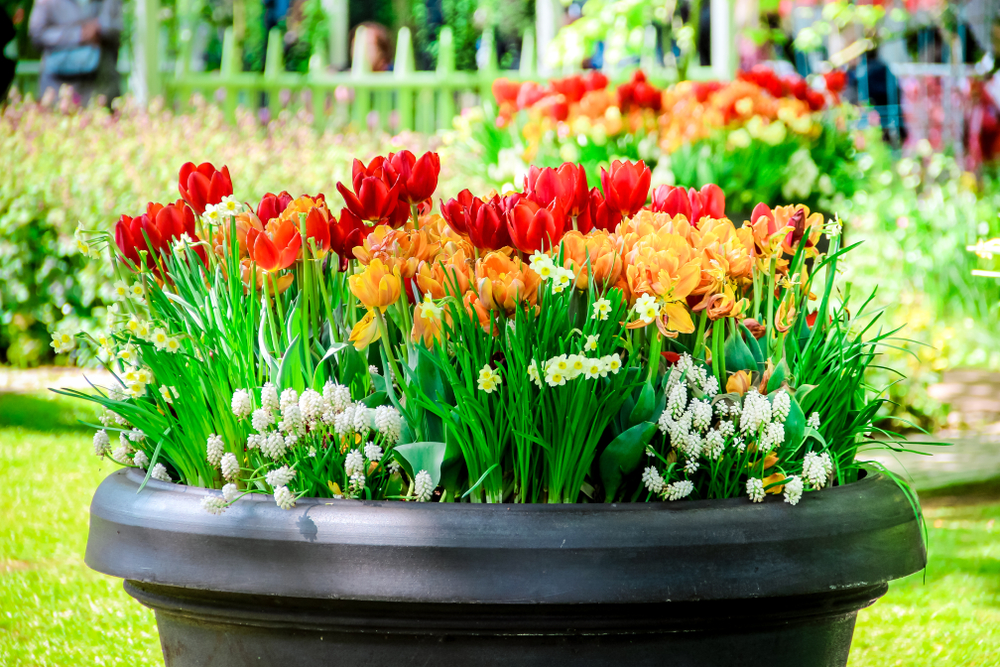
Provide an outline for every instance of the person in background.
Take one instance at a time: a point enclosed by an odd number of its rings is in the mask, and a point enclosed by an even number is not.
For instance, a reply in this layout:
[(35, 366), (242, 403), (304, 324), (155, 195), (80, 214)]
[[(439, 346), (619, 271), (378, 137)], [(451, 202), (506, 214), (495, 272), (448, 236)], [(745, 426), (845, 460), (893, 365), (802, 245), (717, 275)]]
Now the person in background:
[[(77, 101), (84, 106), (94, 99), (100, 99), (106, 105), (121, 94), (117, 65), (122, 19), (122, 0), (36, 0), (29, 21), (29, 34), (32, 40), (43, 52), (39, 89), (42, 97), (50, 90), (57, 92), (63, 84), (71, 86)], [(85, 46), (97, 47), (100, 51), (99, 61), (92, 71), (71, 75), (55, 71), (50, 62), (56, 53)]]
[(379, 23), (366, 21), (351, 29), (349, 39), (351, 56), (353, 59), (355, 37), (358, 28), (363, 27), (366, 39), (365, 48), (365, 54), (372, 72), (391, 71), (393, 64), (393, 46), (387, 28)]

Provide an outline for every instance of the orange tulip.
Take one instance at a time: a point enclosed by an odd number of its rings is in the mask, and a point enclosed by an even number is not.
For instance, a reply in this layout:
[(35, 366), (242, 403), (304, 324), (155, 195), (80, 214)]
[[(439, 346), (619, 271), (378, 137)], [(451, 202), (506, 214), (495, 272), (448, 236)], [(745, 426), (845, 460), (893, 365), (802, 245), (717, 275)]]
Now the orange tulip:
[(365, 349), (366, 347), (380, 338), (380, 331), (374, 310), (369, 310), (363, 318), (355, 325), (350, 334), (349, 340), (355, 347), (359, 351)]
[(248, 253), (251, 260), (255, 261), (258, 267), (269, 272), (275, 272), (289, 267), (298, 259), (301, 243), (301, 237), (296, 227), (289, 218), (283, 221), (272, 220), (262, 232), (253, 227), (248, 228), (246, 239)]
[(356, 274), (349, 277), (350, 289), (363, 305), (370, 309), (378, 308), (383, 311), (399, 299), (402, 281), (398, 267), (390, 268), (378, 258), (374, 258), (361, 274)]
[(442, 318), (445, 314), (442, 308), (431, 301), (424, 301), (416, 306), (414, 310), (413, 325), (411, 336), (413, 342), (422, 341), (426, 347), (432, 348), (435, 342), (441, 342), (443, 331)]
[(457, 297), (467, 292), (470, 284), (470, 265), (464, 251), (460, 249), (450, 256), (439, 255), (430, 261), (422, 261), (415, 276), (420, 293), (430, 294), (432, 298), (439, 299), (449, 296)]
[(486, 309), (503, 313), (508, 316), (512, 315), (519, 304), (526, 303), (534, 306), (537, 298), (537, 291), (541, 278), (518, 258), (512, 258), (501, 252), (491, 252), (476, 262), (476, 285), (479, 299)]
[[(577, 231), (570, 231), (565, 234), (561, 243), (561, 250), (563, 254), (563, 267), (572, 269), (576, 275), (576, 289), (587, 289), (591, 270), (597, 287), (601, 292), (616, 283), (622, 271), (623, 266), (622, 259), (608, 233), (602, 230), (595, 230), (585, 235)], [(552, 253), (554, 259), (558, 257), (559, 249), (555, 249)]]

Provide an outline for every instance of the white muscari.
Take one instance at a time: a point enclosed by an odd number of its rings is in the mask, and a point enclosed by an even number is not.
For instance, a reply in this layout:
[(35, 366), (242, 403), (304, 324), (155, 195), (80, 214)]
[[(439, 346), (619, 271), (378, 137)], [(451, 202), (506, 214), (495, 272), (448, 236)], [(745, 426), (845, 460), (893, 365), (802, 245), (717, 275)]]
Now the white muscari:
[(156, 463), (153, 467), (150, 472), (151, 477), (160, 481), (167, 482), (172, 482), (171, 478), (168, 473), (165, 466), (161, 463)]
[(328, 380), (323, 389), (323, 396), (334, 412), (342, 412), (351, 403), (351, 395), (348, 387), (336, 383), (332, 380)]
[(302, 419), (311, 426), (320, 419), (323, 412), (324, 404), (323, 396), (317, 391), (311, 389), (307, 389), (299, 396), (298, 407)]
[(221, 458), (220, 466), (223, 477), (228, 481), (232, 481), (239, 473), (239, 464), (235, 454), (231, 453), (225, 453)]
[(790, 412), (791, 406), (791, 397), (786, 391), (782, 390), (776, 393), (773, 399), (772, 406), (772, 416), (775, 422), (785, 422)]
[(261, 406), (264, 410), (273, 412), (279, 409), (279, 401), (277, 391), (275, 385), (268, 381), (261, 389)]
[(773, 422), (766, 425), (758, 440), (758, 448), (767, 453), (782, 444), (785, 436), (784, 425), (778, 422)]
[(642, 477), (642, 484), (651, 492), (657, 494), (661, 494), (665, 486), (665, 482), (657, 469), (652, 466), (648, 466), (644, 471)]
[(678, 500), (688, 496), (694, 491), (694, 484), (689, 480), (679, 480), (668, 485), (664, 488), (663, 493), (667, 500), (672, 501)]
[(711, 429), (705, 437), (705, 446), (703, 452), (706, 457), (712, 460), (718, 460), (724, 452), (725, 444), (725, 439), (721, 432), (716, 429)]
[(232, 483), (228, 483), (223, 486), (222, 491), (222, 495), (226, 502), (233, 502), (237, 498), (239, 494), (239, 490), (236, 484)]
[(368, 461), (380, 462), (383, 455), (383, 448), (369, 441), (364, 448), (364, 456)]
[(106, 430), (102, 429), (95, 432), (93, 438), (93, 443), (94, 451), (97, 456), (102, 456), (108, 453), (110, 449), (110, 439)]
[(274, 417), (272, 412), (268, 409), (262, 407), (253, 411), (251, 419), (251, 425), (253, 429), (259, 433), (265, 432), (274, 422)]
[(692, 423), (693, 427), (700, 431), (704, 432), (710, 426), (713, 415), (713, 411), (711, 403), (707, 400), (696, 399), (692, 399), (691, 403), (689, 407), (692, 413)]
[(785, 479), (784, 490), (784, 501), (794, 506), (798, 503), (802, 496), (803, 490), (803, 482), (801, 478), (797, 476), (792, 476)]
[(372, 419), (374, 414), (373, 410), (361, 404), (357, 404), (354, 409), (353, 424), (353, 428), (356, 433), (360, 434), (363, 439), (367, 437), (372, 425)]
[(833, 471), (833, 464), (828, 452), (823, 452), (821, 455), (814, 452), (806, 452), (803, 462), (803, 469), (802, 473), (806, 480), (812, 488), (818, 490), (824, 488), (828, 482)]
[(253, 411), (252, 402), (249, 392), (243, 389), (239, 389), (234, 392), (231, 401), (231, 409), (234, 415), (240, 418), (244, 418), (250, 415)]
[(120, 444), (111, 454), (112, 459), (123, 464), (128, 464), (129, 460), (128, 459), (132, 452), (131, 448), (126, 444)]
[(682, 414), (685, 412), (687, 405), (687, 387), (682, 384), (678, 384), (669, 392), (666, 404), (666, 410), (674, 420), (680, 419)]
[(287, 487), (288, 486), (280, 486), (274, 490), (274, 496), (276, 504), (282, 509), (288, 510), (295, 506), (295, 497)]
[(150, 462), (148, 457), (144, 452), (140, 450), (135, 452), (133, 459), (134, 465), (139, 468), (144, 470), (148, 467)]
[(215, 468), (220, 466), (222, 457), (225, 452), (224, 443), (221, 437), (215, 434), (211, 434), (207, 439), (206, 448), (206, 457), (208, 462)]
[(699, 461), (695, 458), (690, 458), (685, 462), (684, 469), (687, 474), (694, 474), (700, 467)]
[(420, 470), (415, 477), (414, 482), (414, 494), (418, 502), (427, 502), (431, 497), (434, 490), (434, 485), (430, 475), (426, 470)]
[(762, 425), (771, 422), (771, 403), (755, 389), (757, 388), (751, 388), (745, 396), (742, 412), (740, 418), (740, 430), (745, 434), (758, 432)]
[(142, 441), (145, 437), (144, 432), (137, 428), (132, 428), (128, 433), (128, 438), (133, 442), (137, 443)]
[(820, 427), (820, 416), (818, 412), (813, 412), (807, 420), (806, 426), (818, 430)]
[(746, 488), (747, 494), (752, 502), (758, 503), (763, 501), (765, 496), (764, 485), (762, 480), (758, 478), (751, 478), (747, 481)]
[(299, 434), (304, 433), (304, 421), (296, 397), (296, 401), (283, 406), (281, 411), (283, 419), (278, 422), (278, 428), (282, 433), (289, 434)]
[(295, 477), (295, 471), (287, 466), (281, 466), (281, 467), (266, 473), (265, 478), (267, 484), (274, 488), (281, 486), (287, 486), (289, 482)]
[(227, 501), (222, 497), (214, 495), (207, 495), (202, 498), (201, 507), (210, 514), (217, 515), (223, 514), (227, 506)]
[(266, 433), (260, 444), (260, 448), (263, 454), (268, 457), (275, 460), (279, 458), (285, 453), (286, 447), (285, 438), (279, 432), (273, 431)]
[[(396, 408), (392, 406), (378, 406), (374, 411), (373, 422), (376, 430), (380, 433), (387, 442), (394, 443), (400, 439), (403, 424), (402, 417)], [(371, 460), (379, 460), (381, 457), (381, 452), (377, 457), (367, 456)]]
[(364, 457), (358, 449), (353, 449), (345, 456), (345, 471), (348, 476), (352, 476), (358, 472), (363, 472), (365, 468), (365, 464)]
[(298, 392), (292, 388), (287, 388), (281, 392), (279, 402), (279, 409), (283, 415), (292, 406), (298, 406)]

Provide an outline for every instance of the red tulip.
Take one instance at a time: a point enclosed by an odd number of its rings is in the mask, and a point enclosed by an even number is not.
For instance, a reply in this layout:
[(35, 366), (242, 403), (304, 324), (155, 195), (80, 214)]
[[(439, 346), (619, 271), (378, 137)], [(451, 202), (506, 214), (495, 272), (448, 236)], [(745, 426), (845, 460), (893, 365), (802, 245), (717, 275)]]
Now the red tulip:
[(531, 81), (525, 81), (521, 86), (516, 101), (517, 109), (525, 109), (531, 107), (540, 100), (547, 96), (551, 92), (547, 86)]
[(233, 194), (233, 187), (228, 169), (225, 165), (219, 172), (211, 163), (203, 163), (197, 166), (189, 162), (181, 167), (179, 175), (179, 190), (182, 197), (194, 210), (199, 215), (203, 214), (207, 205), (214, 205), (220, 203), (224, 197)]
[(767, 220), (767, 236), (777, 232), (776, 221), (772, 210), (766, 203), (760, 202), (754, 208), (751, 214), (750, 221), (750, 225), (756, 225), (762, 217)]
[(355, 215), (363, 220), (378, 222), (390, 216), (395, 210), (399, 201), (399, 184), (390, 187), (383, 178), (376, 176), (362, 176), (355, 178), (355, 191), (351, 192), (343, 184), (338, 182), (337, 188), (343, 197), (347, 206)]
[(272, 272), (287, 268), (293, 264), (298, 258), (302, 240), (295, 223), (289, 217), (284, 220), (275, 220), (268, 224), (263, 233), (252, 226), (247, 233), (246, 243), (249, 256), (261, 270)]
[(467, 209), (470, 213), (475, 208), (475, 218), (469, 217), (470, 225), (468, 232), (470, 240), (475, 247), (485, 250), (498, 250), (512, 244), (506, 220), (506, 212), (521, 199), (521, 195), (514, 194), (507, 197), (496, 195), (491, 199), (476, 206), (475, 202)]
[(558, 94), (546, 96), (535, 103), (534, 108), (538, 110), (544, 115), (548, 116), (557, 121), (564, 121), (568, 119), (569, 115), (569, 106), (565, 97)]
[(556, 79), (551, 81), (551, 85), (554, 90), (564, 96), (568, 103), (578, 103), (583, 96), (588, 91), (581, 75), (572, 75), (563, 79)]
[(483, 205), (483, 201), (474, 195), (467, 189), (460, 192), (455, 199), (451, 199), (446, 203), (442, 200), (440, 206), (442, 216), (451, 228), (461, 234), (468, 235), (471, 227), (475, 224), (475, 220), (479, 210)]
[(609, 81), (607, 77), (598, 70), (591, 70), (580, 77), (585, 87), (586, 91), (603, 90), (608, 86)]
[(433, 152), (427, 152), (418, 159), (407, 149), (395, 154), (390, 153), (388, 160), (396, 177), (395, 184), (399, 186), (399, 198), (410, 205), (415, 205), (431, 197), (437, 187), (440, 170), (440, 159), (438, 154)]
[(557, 201), (553, 201), (548, 207), (542, 207), (529, 199), (520, 198), (515, 204), (509, 207), (506, 217), (507, 225), (511, 240), (516, 248), (525, 253), (531, 253), (556, 246), (563, 236), (565, 224), (564, 215)]
[(610, 173), (601, 168), (601, 181), (605, 199), (608, 206), (618, 212), (624, 217), (630, 217), (636, 214), (644, 205), (649, 193), (651, 175), (650, 171), (641, 160), (637, 163), (616, 160), (612, 163)]
[(527, 197), (544, 208), (554, 201), (558, 201), (562, 210), (568, 215), (577, 216), (589, 205), (589, 194), (586, 173), (582, 165), (570, 163), (565, 163), (557, 169), (531, 166), (525, 180), (524, 189)]
[(265, 224), (271, 220), (281, 215), (294, 198), (286, 191), (282, 191), (278, 196), (271, 193), (265, 194), (256, 208), (256, 214), (261, 223)]
[(827, 90), (836, 95), (843, 91), (847, 83), (847, 76), (845, 72), (841, 70), (833, 70), (824, 74), (824, 78)]
[(515, 104), (517, 100), (522, 84), (503, 77), (502, 77), (495, 80), (492, 85), (492, 91), (495, 99), (499, 105), (510, 104)]
[(595, 228), (611, 232), (615, 230), (622, 218), (621, 213), (609, 207), (602, 196), (598, 188), (594, 187), (590, 193), (588, 207), (577, 217), (576, 224), (579, 231), (586, 233)]
[(675, 187), (664, 185), (658, 187), (653, 193), (652, 211), (667, 213), (672, 216), (682, 214), (691, 222), (697, 226), (703, 217), (718, 218), (725, 218), (725, 195), (719, 186), (712, 184), (707, 184), (699, 191), (692, 188), (686, 191), (683, 187)]
[(649, 84), (642, 70), (637, 70), (630, 81), (618, 87), (619, 106), (624, 110), (635, 108), (647, 108), (658, 112), (662, 106), (662, 91)]
[(359, 191), (363, 179), (369, 177), (374, 177), (383, 180), (388, 187), (392, 187), (396, 183), (397, 175), (394, 171), (390, 163), (382, 156), (376, 156), (367, 165), (355, 158), (352, 165), (352, 186), (355, 192)]
[(355, 259), (353, 248), (361, 245), (369, 230), (360, 219), (344, 207), (341, 211), (340, 221), (331, 220), (329, 227), (330, 249), (338, 255), (340, 262), (339, 267), (340, 271), (345, 271), (349, 260)]
[[(193, 243), (198, 241), (195, 231), (195, 219), (192, 210), (186, 206), (181, 199), (176, 202), (165, 206), (157, 203), (149, 203), (145, 214), (134, 218), (123, 214), (115, 225), (115, 240), (120, 251), (137, 268), (141, 261), (140, 253), (146, 252), (146, 267), (158, 271), (157, 258), (163, 254), (171, 254), (171, 242), (187, 235)], [(199, 245), (193, 248), (203, 261), (207, 261), (207, 256), (204, 248)]]
[(331, 240), (330, 227), (333, 222), (327, 208), (325, 207), (314, 207), (309, 210), (305, 222), (306, 239), (313, 239), (313, 246), (316, 256), (320, 257), (324, 257), (331, 247)]

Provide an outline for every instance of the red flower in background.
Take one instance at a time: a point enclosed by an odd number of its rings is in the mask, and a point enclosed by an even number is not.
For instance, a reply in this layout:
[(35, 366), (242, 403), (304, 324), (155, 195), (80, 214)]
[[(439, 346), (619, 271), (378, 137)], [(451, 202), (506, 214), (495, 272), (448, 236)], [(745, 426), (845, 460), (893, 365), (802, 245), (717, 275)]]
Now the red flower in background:
[(692, 88), (696, 98), (699, 103), (704, 103), (712, 93), (716, 92), (721, 89), (724, 85), (721, 81), (707, 81), (705, 82), (692, 82)]
[[(480, 249), (495, 250), (511, 245), (511, 241), (506, 220), (506, 214), (509, 208), (520, 200), (521, 195), (516, 194), (505, 197), (496, 194), (489, 200), (478, 204), (474, 201), (467, 209), (469, 224), (468, 235), (473, 245)], [(470, 215), (475, 209), (475, 216)]]
[(556, 200), (566, 215), (577, 216), (589, 206), (589, 194), (586, 173), (581, 164), (565, 163), (557, 169), (530, 166), (524, 185), (524, 195), (544, 208)]
[(495, 99), (499, 105), (510, 104), (516, 104), (522, 83), (513, 81), (504, 77), (494, 80), (492, 87), (492, 91)]
[(427, 152), (418, 159), (409, 150), (404, 150), (397, 153), (389, 153), (388, 163), (391, 167), (391, 175), (395, 180), (395, 184), (399, 186), (399, 198), (410, 205), (418, 204), (432, 197), (437, 186), (440, 170), (440, 159), (438, 154), (434, 152)]
[(662, 91), (649, 84), (643, 71), (637, 69), (630, 81), (618, 87), (619, 106), (624, 111), (636, 108), (642, 109), (647, 108), (658, 112), (662, 106)]
[(483, 205), (483, 201), (474, 195), (466, 188), (458, 194), (456, 198), (450, 199), (447, 203), (441, 201), (440, 208), (442, 216), (453, 230), (461, 234), (469, 235), (469, 230), (474, 224), (479, 210)]
[(707, 184), (699, 190), (662, 185), (654, 190), (652, 200), (652, 210), (656, 212), (663, 212), (673, 216), (682, 214), (693, 224), (697, 225), (703, 217), (718, 218), (725, 218), (725, 195), (721, 188), (714, 184)]
[(582, 76), (580, 75), (573, 75), (562, 79), (555, 79), (551, 81), (552, 88), (558, 93), (564, 96), (565, 100), (569, 103), (578, 103), (583, 96), (588, 90)]
[(527, 81), (522, 84), (517, 96), (516, 103), (518, 109), (524, 109), (529, 108), (552, 92), (546, 85), (531, 81)]
[(568, 119), (569, 115), (569, 105), (565, 97), (559, 94), (548, 95), (535, 103), (534, 108), (544, 115), (548, 116), (557, 121), (564, 121)]
[(233, 195), (233, 187), (228, 168), (224, 165), (220, 172), (211, 163), (203, 163), (197, 166), (189, 161), (181, 167), (179, 175), (179, 190), (182, 197), (194, 210), (199, 215), (203, 214), (207, 205), (214, 205), (220, 203), (224, 197)]
[(516, 203), (509, 205), (506, 215), (507, 226), (513, 245), (522, 252), (531, 253), (557, 245), (563, 236), (565, 225), (565, 217), (558, 201), (554, 201), (546, 208), (528, 199), (515, 194), (510, 197), (517, 197)]
[(610, 172), (601, 169), (601, 182), (606, 205), (624, 217), (630, 217), (636, 214), (646, 202), (649, 192), (651, 173), (642, 160), (636, 163), (616, 160), (612, 163)]
[[(193, 243), (199, 240), (195, 233), (195, 217), (191, 209), (184, 205), (182, 200), (165, 206), (157, 203), (148, 203), (146, 213), (134, 218), (123, 214), (115, 225), (115, 238), (116, 244), (124, 257), (128, 258), (134, 267), (138, 268), (142, 259), (139, 253), (146, 252), (145, 264), (149, 268), (158, 272), (157, 259), (161, 254), (170, 254), (170, 243), (186, 234)], [(196, 246), (194, 250), (202, 258), (203, 262), (207, 262), (207, 257), (204, 247)]]
[(346, 271), (349, 260), (355, 259), (353, 248), (362, 245), (368, 230), (363, 221), (345, 208), (341, 210), (340, 220), (331, 220), (329, 226), (330, 249), (338, 255), (340, 261), (339, 266), (339, 271)]
[(598, 90), (604, 90), (608, 85), (610, 79), (598, 70), (590, 70), (580, 77), (587, 92)]
[(836, 95), (843, 91), (846, 87), (847, 83), (847, 74), (841, 70), (833, 70), (824, 74), (824, 78), (827, 90)]
[(256, 214), (259, 221), (264, 224), (275, 218), (279, 217), (294, 199), (288, 192), (283, 191), (278, 195), (268, 193), (263, 196), (256, 209)]

